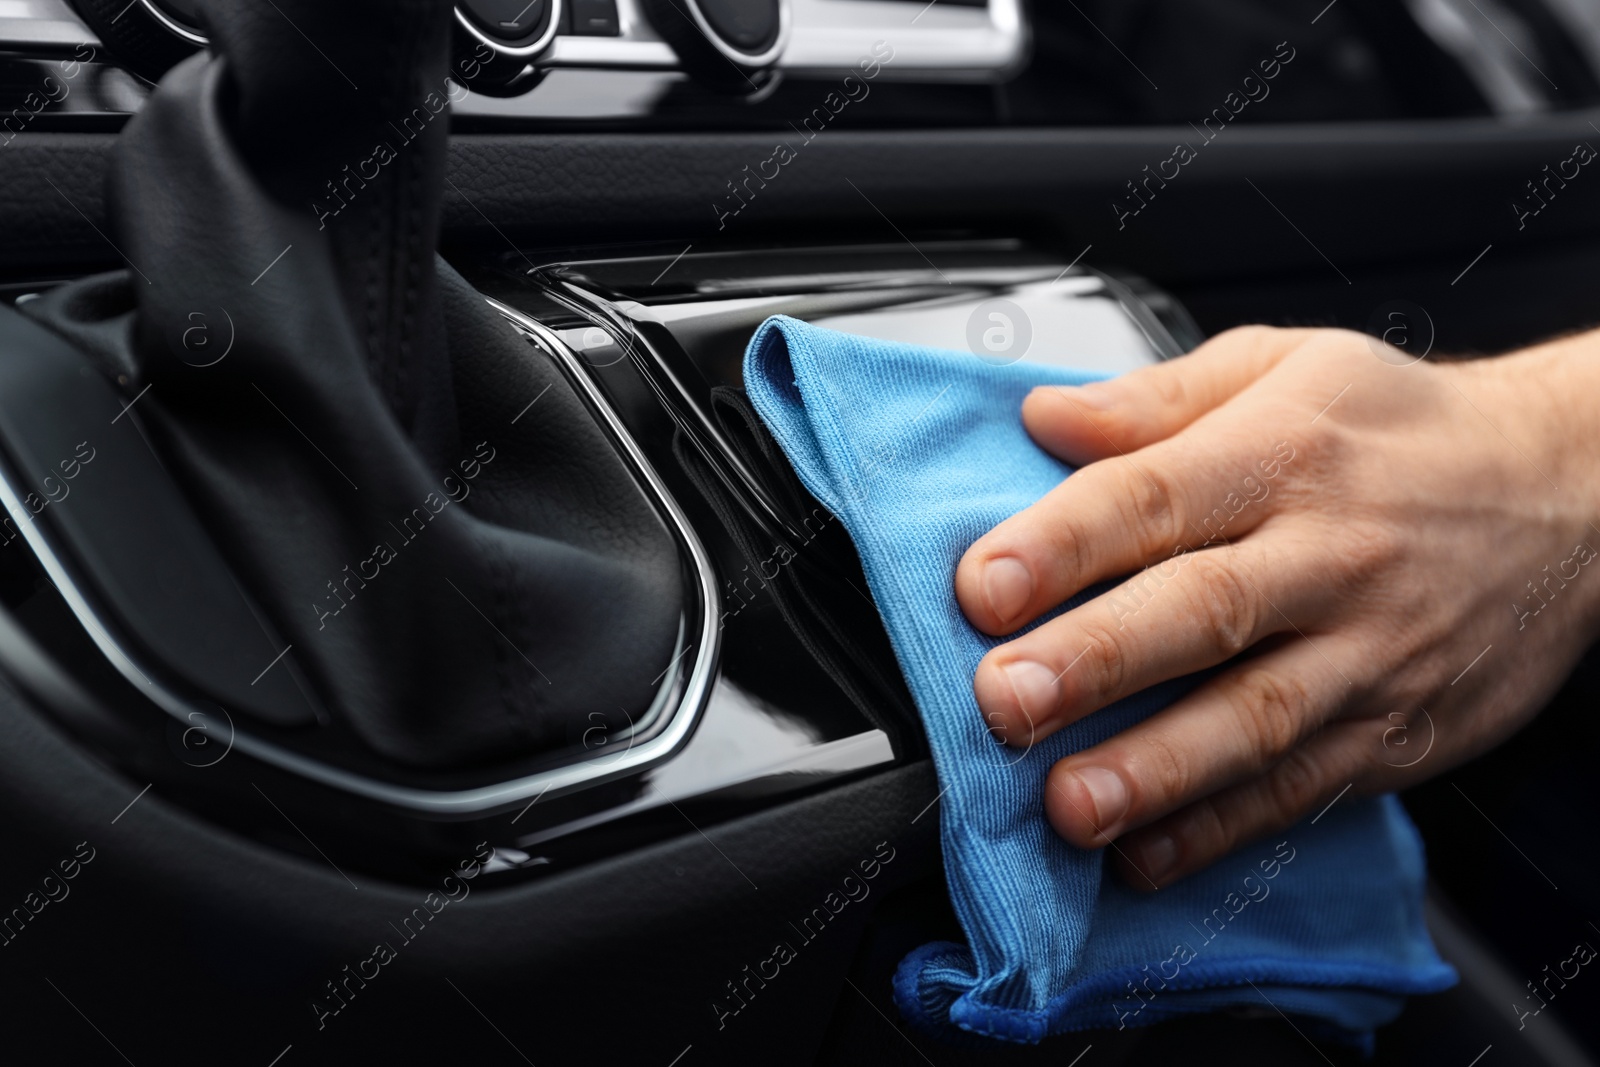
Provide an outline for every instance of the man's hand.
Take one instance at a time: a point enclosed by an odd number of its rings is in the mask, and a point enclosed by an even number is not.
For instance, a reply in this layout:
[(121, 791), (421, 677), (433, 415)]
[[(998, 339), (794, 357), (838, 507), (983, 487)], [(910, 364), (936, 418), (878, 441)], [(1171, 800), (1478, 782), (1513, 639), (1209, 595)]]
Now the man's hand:
[(1038, 503), (996, 527), (968, 549), (956, 573), (957, 598), (974, 626), (991, 635), (1010, 634), (1095, 582), (1126, 579), (1108, 592), (988, 653), (973, 682), (984, 718), (1007, 743), (1026, 744), (1154, 683), (1228, 662), (1226, 669), (1147, 721), (1054, 766), (1042, 801), (1057, 832), (1082, 848), (1117, 842), (1124, 875), (1133, 886), (1162, 886), (1209, 864), (1242, 843), (1297, 822), (1342, 794), (1388, 792), (1440, 772), (1495, 745), (1527, 721), (1555, 691), (1595, 635), (1600, 597), (1600, 336), (1588, 335), (1497, 359), (1445, 364), (1416, 363), (1356, 332), (1251, 328), (1226, 332), (1188, 356), (1105, 383), (1036, 389), (1023, 404), (1023, 421), (1039, 445), (1081, 469)]

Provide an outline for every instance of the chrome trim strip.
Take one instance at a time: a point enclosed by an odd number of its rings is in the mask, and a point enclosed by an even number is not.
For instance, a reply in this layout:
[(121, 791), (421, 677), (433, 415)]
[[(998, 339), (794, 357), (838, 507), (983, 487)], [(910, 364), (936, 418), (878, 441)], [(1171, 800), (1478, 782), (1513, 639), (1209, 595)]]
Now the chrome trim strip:
[(492, 39), (479, 30), (461, 10), (459, 5), (453, 5), (453, 13), (458, 23), (474, 38), (503, 55), (522, 58), (534, 56), (546, 49), (555, 38), (558, 32), (564, 0), (551, 0), (552, 6), (550, 17), (545, 31), (535, 40), (529, 44), (515, 47)]
[(181, 24), (164, 11), (152, 0), (139, 0), (140, 3), (154, 19), (170, 32), (183, 39), (202, 48), (208, 46), (208, 39), (197, 31)]
[[(677, 707), (656, 735), (614, 754), (607, 751), (587, 760), (491, 785), (459, 790), (432, 790), (387, 783), (338, 768), (236, 729), (232, 747), (263, 762), (335, 789), (428, 815), (450, 817), (471, 817), (548, 793), (552, 797), (642, 771), (674, 755), (692, 733), (713, 687), (720, 641), (720, 598), (710, 558), (683, 512), (607, 402), (581, 368), (581, 360), (539, 323), (492, 299), (487, 302), (553, 356), (601, 414), (630, 461), (687, 545), (700, 585), (704, 616), (695, 657)], [(110, 633), (24, 505), (12, 483), (13, 473), (5, 464), (0, 467), (0, 500), (67, 605), (117, 672), (180, 723), (192, 723), (191, 713), (206, 713), (147, 675)], [(653, 719), (678, 682), (685, 651), (683, 625), (680, 620), (677, 656), (667, 670), (645, 721)]]
[[(452, 11), (459, 24), (475, 39), (504, 55), (518, 57), (529, 57), (545, 50), (556, 37), (565, 0), (552, 0), (551, 15), (545, 31), (534, 41), (527, 45), (514, 47), (489, 37), (480, 30), (453, 4)], [(172, 34), (200, 47), (207, 47), (209, 42), (206, 36), (178, 22), (165, 12), (152, 0), (138, 0), (139, 4), (159, 23)]]
[(987, 8), (910, 4), (880, 0), (795, 0), (795, 31), (777, 67), (795, 75), (841, 77), (857, 72), (857, 63), (879, 40), (894, 47), (893, 61), (883, 63), (879, 77), (891, 81), (927, 79), (982, 82), (996, 80), (1017, 69), (1027, 57), (1030, 35), (1020, 0), (989, 0)]
[[(780, 32), (781, 52), (774, 65), (778, 70), (810, 76), (840, 77), (856, 71), (860, 60), (878, 38), (892, 44), (896, 51), (894, 62), (885, 64), (880, 76), (888, 80), (991, 81), (1017, 68), (1026, 58), (1030, 34), (1019, 0), (990, 0), (989, 8), (932, 8), (924, 22), (912, 23), (921, 8), (899, 2), (860, 0), (788, 0), (789, 29)], [(673, 70), (679, 67), (676, 56), (638, 11), (632, 0), (618, 0), (619, 35), (614, 37), (560, 36), (540, 66), (643, 70)], [(759, 59), (741, 54), (737, 62), (750, 65)]]
[(857, 734), (818, 744), (806, 750), (760, 766), (742, 767), (720, 778), (698, 780), (689, 788), (664, 788), (649, 780), (642, 795), (614, 807), (531, 832), (514, 840), (516, 847), (526, 849), (641, 812), (652, 810), (680, 800), (688, 800), (726, 788), (789, 779), (797, 782), (809, 779), (818, 781), (894, 762), (895, 755), (887, 735), (882, 730), (874, 728)]
[(677, 56), (665, 42), (653, 39), (634, 39), (623, 37), (599, 37), (559, 36), (541, 66), (587, 69), (671, 71), (677, 69)]
[[(743, 486), (760, 505), (770, 521), (792, 538), (804, 541), (804, 536), (786, 523), (759, 479), (753, 474), (717, 424), (707, 414), (671, 367), (659, 359), (651, 359), (648, 370), (641, 369), (647, 385), (661, 397), (674, 417), (680, 414), (692, 419), (691, 435), (705, 435), (716, 447), (717, 456), (738, 474)], [(549, 291), (552, 297), (587, 314), (602, 318), (610, 328), (608, 332), (629, 357), (638, 360), (637, 349), (650, 347), (639, 338), (633, 324), (634, 317), (651, 317), (652, 307), (634, 302), (615, 303), (563, 278), (558, 289)], [(655, 380), (657, 373), (671, 383), (673, 395), (668, 399), (666, 389)]]

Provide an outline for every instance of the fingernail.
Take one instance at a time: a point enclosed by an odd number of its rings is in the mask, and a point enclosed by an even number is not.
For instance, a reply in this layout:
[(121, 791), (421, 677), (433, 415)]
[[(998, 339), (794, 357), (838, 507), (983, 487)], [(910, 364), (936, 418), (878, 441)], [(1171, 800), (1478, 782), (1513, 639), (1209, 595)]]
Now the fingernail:
[(1161, 834), (1145, 844), (1141, 849), (1142, 865), (1151, 880), (1159, 883), (1175, 868), (1178, 858), (1178, 849), (1176, 841), (1169, 835)]
[(1090, 798), (1093, 809), (1096, 829), (1107, 839), (1115, 838), (1129, 807), (1129, 794), (1121, 776), (1106, 768), (1090, 766), (1074, 772)]
[(1027, 721), (1026, 729), (1020, 728), (1012, 732), (1012, 739), (1032, 736), (1036, 728), (1053, 716), (1059, 703), (1059, 687), (1055, 673), (1044, 665), (1030, 661), (1019, 661), (1004, 666), (1004, 673), (1011, 687), (1019, 709)]
[(989, 561), (983, 566), (982, 589), (989, 608), (999, 623), (1007, 624), (1020, 615), (1032, 598), (1034, 586), (1033, 578), (1028, 568), (1014, 557), (1002, 556)]

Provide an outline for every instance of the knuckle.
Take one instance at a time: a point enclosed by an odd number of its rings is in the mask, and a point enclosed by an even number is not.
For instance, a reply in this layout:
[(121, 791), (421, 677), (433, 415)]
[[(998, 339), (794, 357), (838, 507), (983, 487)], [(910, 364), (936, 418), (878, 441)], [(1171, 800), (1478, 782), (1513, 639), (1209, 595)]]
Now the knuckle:
[(1167, 475), (1153, 465), (1140, 465), (1137, 470), (1130, 470), (1127, 477), (1123, 521), (1134, 545), (1144, 551), (1166, 550), (1180, 542), (1186, 517), (1179, 505), (1182, 495)]
[(1177, 373), (1154, 373), (1149, 376), (1149, 383), (1159, 404), (1180, 411), (1188, 411), (1190, 406), (1191, 391), (1184, 375)]
[(1363, 440), (1358, 431), (1353, 431), (1338, 419), (1329, 417), (1296, 431), (1290, 443), (1294, 450), (1293, 463), (1285, 464), (1295, 482), (1312, 486), (1340, 483), (1353, 466), (1358, 466)]
[(1230, 353), (1238, 358), (1250, 363), (1258, 363), (1283, 346), (1280, 328), (1258, 324), (1253, 324), (1234, 327), (1218, 335), (1209, 342), (1217, 345), (1218, 351)]
[(1170, 800), (1188, 796), (1195, 778), (1193, 765), (1183, 749), (1174, 739), (1162, 733), (1156, 733), (1143, 739), (1135, 774), (1130, 776), (1138, 785), (1138, 806), (1151, 813), (1164, 808)]
[(1260, 613), (1257, 593), (1237, 570), (1238, 562), (1230, 553), (1213, 551), (1197, 554), (1191, 564), (1191, 602), (1198, 619), (1213, 643), (1214, 650), (1221, 660), (1230, 659), (1250, 647), (1256, 639)]
[(1320, 328), (1311, 331), (1286, 357), (1293, 362), (1310, 366), (1345, 368), (1355, 371), (1362, 371), (1371, 360), (1366, 334), (1341, 328)]
[(1225, 343), (1229, 349), (1252, 351), (1268, 345), (1279, 331), (1276, 327), (1260, 324), (1248, 324), (1233, 327), (1216, 336), (1213, 340), (1220, 344)]
[(1089, 529), (1082, 516), (1084, 509), (1075, 503), (1087, 487), (1082, 473), (1070, 479), (1038, 504), (1004, 521), (998, 529), (1006, 531), (1004, 540), (997, 540), (988, 555), (1013, 555), (1026, 560), (1046, 586), (1077, 589), (1085, 583), (1080, 577), (1089, 573), (1095, 561), (1095, 546), (1102, 541)]
[(1246, 734), (1250, 750), (1259, 766), (1266, 766), (1290, 754), (1300, 734), (1300, 723), (1309, 700), (1303, 685), (1297, 681), (1264, 671), (1250, 671), (1241, 678), (1235, 703), (1240, 727)]
[(1236, 826), (1237, 820), (1225, 817), (1218, 804), (1216, 798), (1206, 797), (1195, 802), (1185, 819), (1184, 836), (1190, 843), (1191, 863), (1195, 859), (1208, 860), (1231, 851), (1239, 836)]
[(1085, 525), (1081, 518), (1075, 516), (1063, 518), (1053, 536), (1058, 548), (1058, 566), (1064, 566), (1066, 570), (1062, 577), (1065, 582), (1071, 582), (1091, 573), (1096, 561), (1095, 547), (1099, 540)]
[(1353, 364), (1365, 366), (1370, 358), (1372, 335), (1358, 330), (1340, 327), (1328, 327), (1326, 333), (1330, 348), (1336, 357)]
[(1292, 822), (1314, 805), (1320, 794), (1322, 777), (1313, 759), (1303, 750), (1295, 750), (1286, 756), (1267, 779), (1267, 799), (1278, 823)]
[(1114, 633), (1098, 627), (1090, 627), (1081, 634), (1085, 643), (1081, 666), (1087, 667), (1086, 674), (1090, 681), (1087, 687), (1098, 694), (1119, 693), (1127, 676), (1127, 666), (1124, 649)]
[(1341, 532), (1341, 569), (1344, 582), (1347, 586), (1365, 587), (1370, 581), (1387, 571), (1397, 560), (1401, 552), (1401, 543), (1391, 526), (1378, 522), (1355, 522), (1347, 525)]

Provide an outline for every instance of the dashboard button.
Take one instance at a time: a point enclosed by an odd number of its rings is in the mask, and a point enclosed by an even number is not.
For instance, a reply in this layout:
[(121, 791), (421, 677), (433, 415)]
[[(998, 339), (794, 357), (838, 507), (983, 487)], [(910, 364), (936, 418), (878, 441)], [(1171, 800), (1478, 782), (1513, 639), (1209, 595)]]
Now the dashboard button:
[(571, 32), (576, 35), (595, 36), (619, 36), (619, 24), (616, 0), (570, 0), (572, 24)]

